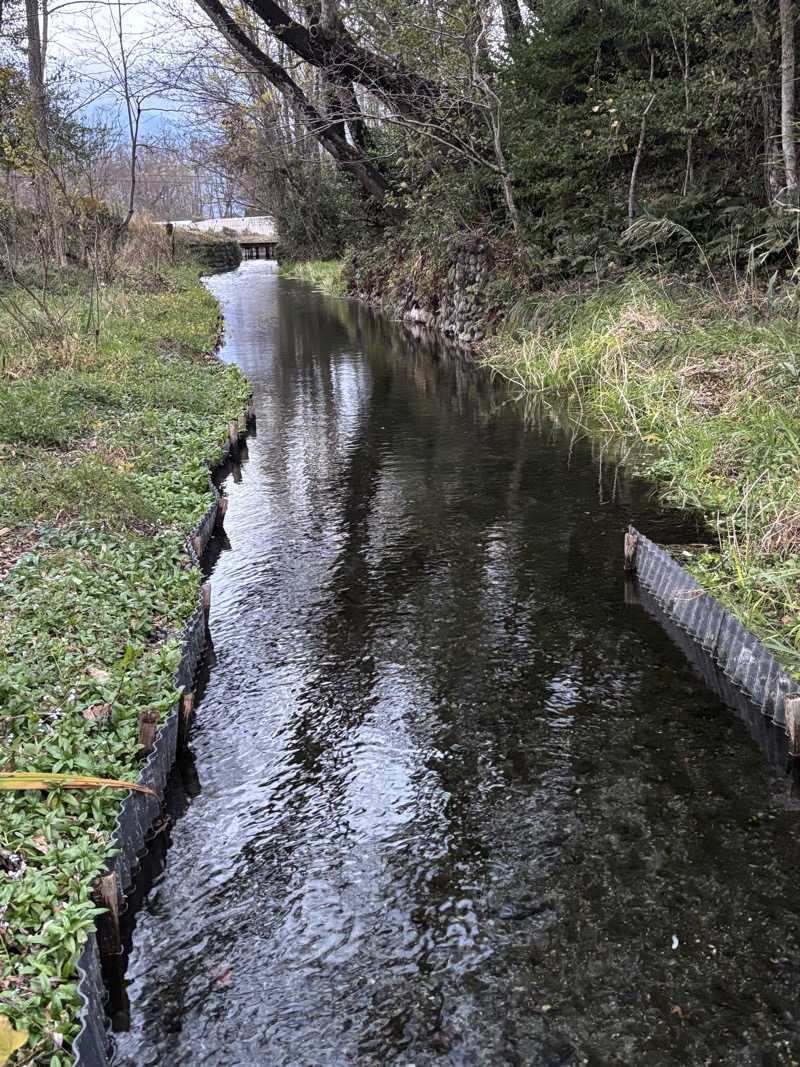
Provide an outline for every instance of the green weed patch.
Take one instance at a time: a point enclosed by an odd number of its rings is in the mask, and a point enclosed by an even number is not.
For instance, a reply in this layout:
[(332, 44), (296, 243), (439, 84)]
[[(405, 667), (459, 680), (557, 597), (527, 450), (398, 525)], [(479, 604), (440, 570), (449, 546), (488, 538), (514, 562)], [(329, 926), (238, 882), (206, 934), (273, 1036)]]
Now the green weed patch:
[(314, 261), (291, 261), (281, 262), (279, 272), (282, 276), (312, 283), (317, 289), (330, 295), (343, 295), (347, 287), (342, 274), (343, 260), (316, 260)]
[[(145, 706), (165, 717), (178, 696), (174, 689), (180, 634), (195, 605), (199, 580), (184, 550), (185, 534), (211, 503), (206, 467), (220, 458), (227, 420), (241, 414), (249, 387), (236, 369), (206, 358), (218, 333), (218, 307), (190, 269), (163, 272), (157, 285), (125, 281), (103, 292), (99, 345), (83, 327), (79, 282), (52, 296), (63, 307), (69, 328), (4, 349), (5, 376), (0, 377), (0, 564), (18, 547), (21, 553), (0, 588), (0, 772), (34, 772), (135, 780), (139, 772), (136, 740), (138, 712)], [(0, 792), (0, 1012), (26, 1040), (9, 1062), (68, 1065), (78, 1015), (75, 963), (97, 912), (90, 895), (92, 879), (104, 868), (121, 794), (108, 790), (77, 791), (55, 786), (48, 791)], [(0, 312), (0, 345), (15, 334)]]

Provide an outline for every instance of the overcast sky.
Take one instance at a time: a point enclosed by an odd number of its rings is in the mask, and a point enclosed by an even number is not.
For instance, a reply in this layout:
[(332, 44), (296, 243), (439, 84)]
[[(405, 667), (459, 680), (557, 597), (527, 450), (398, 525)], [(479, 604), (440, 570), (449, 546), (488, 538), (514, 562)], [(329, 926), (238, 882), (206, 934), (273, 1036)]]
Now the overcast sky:
[(126, 132), (127, 119), (122, 88), (122, 66), (118, 31), (121, 22), (131, 90), (143, 103), (142, 128), (151, 135), (166, 126), (183, 124), (191, 114), (191, 103), (185, 95), (169, 88), (169, 73), (180, 69), (181, 52), (191, 51), (206, 34), (192, 32), (191, 23), (200, 24), (194, 5), (186, 3), (172, 11), (153, 0), (124, 0), (120, 3), (110, 3), (105, 0), (55, 0), (50, 17), (49, 72), (66, 67), (69, 86), (76, 103), (86, 116)]

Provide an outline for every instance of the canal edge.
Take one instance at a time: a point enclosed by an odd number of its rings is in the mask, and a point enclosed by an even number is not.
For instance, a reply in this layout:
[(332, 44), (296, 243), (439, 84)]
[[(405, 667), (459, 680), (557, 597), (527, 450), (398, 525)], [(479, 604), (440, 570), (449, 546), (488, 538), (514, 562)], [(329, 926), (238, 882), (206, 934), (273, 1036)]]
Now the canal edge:
[[(630, 524), (624, 538), (624, 564), (626, 575), (635, 580), (638, 592), (643, 592), (642, 606), (656, 618), (710, 687), (745, 720), (750, 719), (742, 699), (760, 711), (763, 723), (773, 737), (781, 735), (771, 727), (783, 728), (788, 745), (782, 745), (784, 757), (800, 758), (800, 681), (789, 674), (756, 638), (674, 558)], [(759, 723), (749, 723), (757, 731)]]
[[(211, 589), (209, 581), (200, 581), (194, 610), (181, 635), (181, 656), (174, 678), (175, 689), (181, 688), (183, 693), (158, 729), (151, 743), (147, 742), (146, 725), (140, 714), (138, 743), (144, 740), (148, 753), (136, 783), (146, 786), (153, 794), (130, 791), (120, 806), (109, 847), (118, 851), (95, 881), (108, 912), (95, 918), (95, 925), (77, 959), (78, 993), (81, 1003), (78, 1018), (80, 1029), (72, 1044), (74, 1067), (110, 1067), (113, 1057), (113, 1041), (107, 1028), (105, 1007), (107, 994), (102, 974), (102, 956), (120, 954), (119, 915), (134, 881), (139, 855), (146, 849), (149, 838), (164, 828), (157, 825), (168, 777), (182, 746), (186, 743), (194, 709), (193, 683), (207, 644)], [(227, 509), (227, 500), (217, 487), (213, 477), (231, 460), (238, 456), (244, 443), (255, 427), (255, 408), (252, 392), (246, 402), (243, 414), (227, 423), (227, 436), (218, 462), (207, 471), (208, 485), (213, 498), (205, 513), (186, 535), (185, 549), (192, 565), (202, 579), (201, 559), (214, 532), (221, 528)]]

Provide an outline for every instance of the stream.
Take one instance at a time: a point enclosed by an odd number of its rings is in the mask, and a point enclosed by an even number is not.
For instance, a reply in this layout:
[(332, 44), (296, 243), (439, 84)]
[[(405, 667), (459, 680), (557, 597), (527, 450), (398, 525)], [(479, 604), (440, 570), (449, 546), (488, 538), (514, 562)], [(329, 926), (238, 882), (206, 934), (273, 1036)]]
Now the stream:
[(692, 519), (659, 506), (652, 487), (556, 418), (534, 420), (510, 391), (454, 352), (413, 341), (407, 331), (360, 306), (279, 277), (270, 262), (249, 261), (208, 281), (226, 316), (224, 360), (238, 364), (253, 386), (258, 426), (240, 470), (225, 481), (227, 538), (213, 565), (211, 627), (216, 659), (199, 706), (191, 744), (197, 783), (181, 804), (166, 862), (137, 918), (127, 975), (131, 1029), (117, 1034), (119, 1066), (321, 1067), (333, 1065), (790, 1065), (799, 1059), (800, 804), (791, 778), (753, 742), (744, 724), (709, 691), (655, 621), (625, 593), (621, 536), (629, 519), (657, 542), (698, 540)]

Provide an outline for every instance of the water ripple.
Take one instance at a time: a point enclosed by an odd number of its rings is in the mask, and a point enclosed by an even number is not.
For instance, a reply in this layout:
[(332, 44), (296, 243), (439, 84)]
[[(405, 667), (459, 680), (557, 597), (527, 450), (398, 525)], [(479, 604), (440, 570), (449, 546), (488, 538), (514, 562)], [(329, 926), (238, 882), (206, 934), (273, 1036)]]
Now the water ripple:
[(619, 556), (621, 530), (631, 514), (676, 539), (694, 534), (678, 516), (656, 511), (649, 487), (592, 458), (592, 444), (529, 424), (506, 393), (451, 353), (412, 346), (401, 330), (358, 308), (278, 278), (261, 262), (209, 282), (225, 309), (227, 359), (237, 362), (254, 385), (259, 425), (244, 467), (228, 480), (227, 541), (215, 566), (211, 627), (218, 660), (200, 705), (192, 743), (200, 789), (175, 827), (168, 863), (139, 918), (128, 975), (133, 1023), (118, 1039), (124, 1065), (366, 1065), (789, 1064), (800, 1056), (796, 978), (799, 963), (797, 805), (780, 771), (769, 768), (739, 723), (705, 690), (654, 624), (624, 598)]

